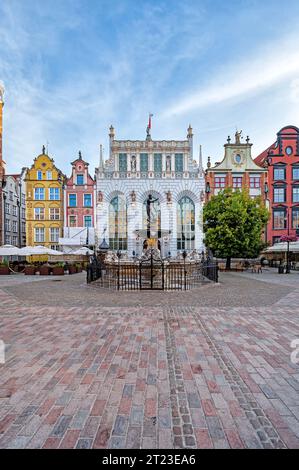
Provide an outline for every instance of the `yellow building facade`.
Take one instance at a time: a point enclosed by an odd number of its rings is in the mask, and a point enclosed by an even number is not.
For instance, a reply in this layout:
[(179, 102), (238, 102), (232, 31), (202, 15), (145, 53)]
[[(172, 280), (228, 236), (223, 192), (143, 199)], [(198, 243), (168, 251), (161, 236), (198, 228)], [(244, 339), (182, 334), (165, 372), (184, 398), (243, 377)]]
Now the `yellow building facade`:
[(65, 176), (54, 164), (54, 160), (48, 156), (43, 147), (43, 152), (35, 159), (31, 168), (27, 170), (26, 179), (26, 228), (27, 246), (32, 246), (41, 245), (55, 249), (59, 249), (59, 237), (63, 237), (64, 213), (64, 206), (63, 187), (65, 180)]

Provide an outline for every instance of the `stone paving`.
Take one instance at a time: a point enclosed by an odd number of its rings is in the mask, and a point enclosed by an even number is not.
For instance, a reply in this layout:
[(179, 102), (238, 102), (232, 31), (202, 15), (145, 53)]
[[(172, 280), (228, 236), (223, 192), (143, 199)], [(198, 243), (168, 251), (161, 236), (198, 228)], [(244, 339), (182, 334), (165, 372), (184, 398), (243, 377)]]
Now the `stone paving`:
[(0, 276), (0, 339), (6, 343), (6, 363), (0, 366), (0, 448), (287, 448), (299, 448), (299, 365), (291, 362), (291, 341), (299, 335), (299, 274), (281, 276), (269, 271), (260, 275), (249, 273), (222, 273), (219, 285), (210, 284), (189, 292), (146, 292), (118, 293), (86, 285), (84, 274), (54, 278), (15, 276)]

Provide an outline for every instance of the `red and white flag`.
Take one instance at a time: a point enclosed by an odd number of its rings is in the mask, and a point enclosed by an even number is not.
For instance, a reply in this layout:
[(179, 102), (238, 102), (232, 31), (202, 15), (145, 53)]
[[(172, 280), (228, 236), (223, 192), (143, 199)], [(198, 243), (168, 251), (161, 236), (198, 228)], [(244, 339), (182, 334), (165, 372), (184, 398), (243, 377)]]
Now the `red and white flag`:
[(150, 113), (149, 115), (149, 119), (148, 128), (151, 129), (151, 119), (153, 115), (153, 114)]

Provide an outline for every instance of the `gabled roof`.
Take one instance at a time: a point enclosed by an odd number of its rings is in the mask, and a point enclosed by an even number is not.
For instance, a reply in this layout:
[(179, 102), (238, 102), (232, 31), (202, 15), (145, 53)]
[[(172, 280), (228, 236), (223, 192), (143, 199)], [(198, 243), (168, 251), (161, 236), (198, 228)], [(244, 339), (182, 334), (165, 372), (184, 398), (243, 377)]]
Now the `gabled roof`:
[(268, 154), (269, 150), (274, 149), (275, 142), (272, 144), (259, 155), (254, 159), (254, 162), (258, 165), (262, 167), (264, 167), (266, 163), (266, 161)]

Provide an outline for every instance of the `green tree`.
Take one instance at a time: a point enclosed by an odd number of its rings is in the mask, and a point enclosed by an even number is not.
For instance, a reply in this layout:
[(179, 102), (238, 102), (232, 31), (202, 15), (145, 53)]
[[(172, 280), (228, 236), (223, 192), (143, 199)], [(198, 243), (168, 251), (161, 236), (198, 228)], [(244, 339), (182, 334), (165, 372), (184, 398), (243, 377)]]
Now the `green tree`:
[(210, 248), (216, 256), (226, 258), (226, 268), (230, 269), (231, 258), (236, 257), (257, 257), (265, 244), (262, 240), (262, 232), (269, 219), (269, 213), (260, 197), (251, 198), (247, 190), (239, 191), (234, 191), (230, 188), (227, 188), (212, 198), (204, 207), (203, 216), (205, 239), (205, 245)]

